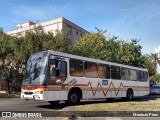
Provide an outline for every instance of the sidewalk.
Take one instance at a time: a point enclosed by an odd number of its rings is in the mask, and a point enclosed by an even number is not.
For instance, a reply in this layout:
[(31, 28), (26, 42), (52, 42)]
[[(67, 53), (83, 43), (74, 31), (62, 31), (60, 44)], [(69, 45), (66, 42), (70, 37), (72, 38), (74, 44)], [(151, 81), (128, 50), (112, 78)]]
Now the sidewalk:
[(12, 93), (9, 95), (7, 95), (9, 94), (3, 91), (1, 91), (0, 94), (0, 98), (20, 98), (20, 93)]

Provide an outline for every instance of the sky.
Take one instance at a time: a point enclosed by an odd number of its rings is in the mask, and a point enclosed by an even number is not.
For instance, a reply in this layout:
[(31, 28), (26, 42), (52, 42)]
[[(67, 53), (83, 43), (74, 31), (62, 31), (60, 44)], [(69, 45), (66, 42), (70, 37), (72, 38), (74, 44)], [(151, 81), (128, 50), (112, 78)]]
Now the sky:
[(129, 41), (132, 39), (137, 39), (141, 41), (139, 43), (142, 47), (142, 54), (149, 54), (154, 52), (154, 49), (160, 46), (160, 0), (0, 0), (0, 27), (6, 32), (17, 28), (17, 24), (25, 22), (30, 21), (38, 23), (53, 19), (60, 18), (58, 17), (63, 17), (67, 19), (81, 27), (90, 32), (96, 32), (95, 27), (101, 30), (107, 30), (106, 34), (110, 34), (116, 36), (118, 36), (124, 40)]

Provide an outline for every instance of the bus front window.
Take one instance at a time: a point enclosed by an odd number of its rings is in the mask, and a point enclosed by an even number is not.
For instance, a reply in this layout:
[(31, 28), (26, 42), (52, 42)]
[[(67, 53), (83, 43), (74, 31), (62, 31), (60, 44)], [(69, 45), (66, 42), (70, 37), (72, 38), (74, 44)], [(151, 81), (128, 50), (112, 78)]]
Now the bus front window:
[(23, 85), (40, 85), (44, 84), (45, 79), (46, 75), (46, 71), (47, 71), (46, 67), (47, 63), (47, 58), (38, 57), (33, 59), (32, 60), (32, 56), (28, 61), (27, 64), (24, 77), (22, 84)]

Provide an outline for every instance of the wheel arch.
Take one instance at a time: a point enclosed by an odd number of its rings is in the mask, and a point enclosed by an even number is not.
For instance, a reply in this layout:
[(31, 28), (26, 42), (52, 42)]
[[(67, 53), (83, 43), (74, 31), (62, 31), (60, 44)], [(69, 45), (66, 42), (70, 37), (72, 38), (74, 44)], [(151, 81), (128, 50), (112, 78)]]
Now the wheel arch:
[(126, 93), (126, 95), (128, 91), (132, 91), (134, 97), (134, 92), (132, 88), (128, 88)]
[(129, 101), (133, 100), (134, 96), (134, 92), (132, 88), (128, 88), (126, 94), (126, 100)]
[(68, 97), (69, 95), (72, 91), (78, 91), (80, 95), (80, 99), (82, 99), (83, 98), (82, 91), (79, 87), (73, 87), (69, 90)]

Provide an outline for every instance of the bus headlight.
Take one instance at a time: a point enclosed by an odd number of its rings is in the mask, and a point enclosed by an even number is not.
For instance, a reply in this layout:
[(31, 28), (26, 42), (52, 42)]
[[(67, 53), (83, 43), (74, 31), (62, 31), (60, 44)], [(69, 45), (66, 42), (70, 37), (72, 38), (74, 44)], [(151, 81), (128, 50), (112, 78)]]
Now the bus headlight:
[(35, 94), (43, 94), (44, 91), (35, 91), (34, 95)]

